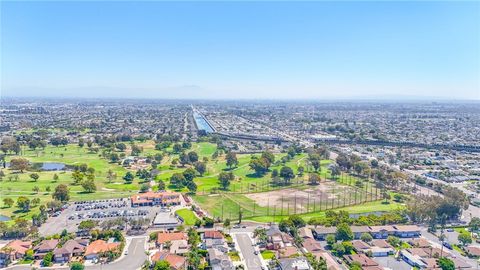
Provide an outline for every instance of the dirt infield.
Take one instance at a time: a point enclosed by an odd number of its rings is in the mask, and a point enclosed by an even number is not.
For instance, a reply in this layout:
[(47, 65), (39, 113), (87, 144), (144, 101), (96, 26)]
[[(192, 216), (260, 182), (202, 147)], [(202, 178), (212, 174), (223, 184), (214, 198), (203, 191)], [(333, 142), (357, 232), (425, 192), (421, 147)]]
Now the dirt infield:
[(298, 189), (290, 188), (260, 193), (245, 194), (247, 197), (255, 201), (259, 206), (268, 207), (276, 206), (278, 208), (295, 208), (299, 211), (305, 211), (313, 207), (323, 205), (329, 205), (333, 204), (338, 205), (347, 204), (345, 205), (353, 204), (355, 200), (359, 201), (366, 196), (354, 187), (339, 184), (334, 182), (328, 181), (315, 186), (310, 186), (305, 189)]

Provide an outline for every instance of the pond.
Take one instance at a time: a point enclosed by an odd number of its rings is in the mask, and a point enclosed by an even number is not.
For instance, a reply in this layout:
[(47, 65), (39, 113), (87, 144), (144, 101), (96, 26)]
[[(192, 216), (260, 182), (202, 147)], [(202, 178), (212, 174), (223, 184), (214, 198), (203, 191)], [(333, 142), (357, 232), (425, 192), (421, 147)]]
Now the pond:
[(9, 221), (11, 218), (7, 216), (3, 215), (0, 215), (0, 222), (5, 221)]
[[(46, 162), (42, 163), (32, 163), (31, 166), (33, 169), (45, 171), (50, 171), (65, 170), (66, 165), (64, 163), (52, 162)], [(5, 164), (7, 168), (10, 166), (10, 163), (8, 162)]]
[(384, 211), (374, 211), (370, 212), (361, 213), (353, 214), (349, 214), (349, 217), (352, 218), (358, 218), (362, 216), (366, 216), (371, 215), (380, 216), (385, 213), (387, 212)]

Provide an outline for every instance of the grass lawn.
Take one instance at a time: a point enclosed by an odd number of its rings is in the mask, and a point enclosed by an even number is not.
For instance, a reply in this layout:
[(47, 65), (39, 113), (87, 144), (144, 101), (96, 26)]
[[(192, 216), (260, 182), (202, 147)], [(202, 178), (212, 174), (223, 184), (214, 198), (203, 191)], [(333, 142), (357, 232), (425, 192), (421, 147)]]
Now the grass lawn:
[(232, 261), (240, 261), (239, 252), (237, 251), (232, 251), (227, 253), (229, 254), (228, 255)]
[(261, 254), (263, 259), (268, 260), (272, 259), (275, 255), (275, 253), (273, 251), (269, 250), (265, 250), (261, 252)]
[(195, 215), (193, 211), (185, 208), (186, 209), (181, 209), (176, 211), (175, 213), (183, 219), (185, 225), (194, 225), (197, 220), (199, 220)]

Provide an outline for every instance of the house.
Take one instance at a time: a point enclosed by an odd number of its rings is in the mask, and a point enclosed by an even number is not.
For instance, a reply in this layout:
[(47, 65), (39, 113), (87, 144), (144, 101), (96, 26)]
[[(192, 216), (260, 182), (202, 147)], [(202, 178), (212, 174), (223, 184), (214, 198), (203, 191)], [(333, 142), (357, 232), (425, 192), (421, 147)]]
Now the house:
[(469, 246), (465, 248), (467, 249), (466, 250), (469, 257), (473, 257), (477, 258), (480, 257), (480, 247), (478, 246)]
[(379, 265), (375, 261), (368, 257), (364, 254), (354, 254), (352, 255), (344, 255), (345, 260), (347, 261), (349, 265), (350, 265), (355, 262), (360, 264), (363, 270), (369, 267), (378, 267)]
[(110, 251), (119, 251), (120, 243), (118, 242), (113, 242), (109, 243), (103, 240), (96, 240), (91, 243), (86, 247), (84, 255), (86, 260), (91, 260), (100, 258), (103, 252), (104, 253)]
[(178, 270), (185, 269), (186, 267), (186, 261), (185, 257), (184, 257), (166, 252), (161, 251), (157, 251), (151, 258), (152, 262), (155, 263), (158, 261), (164, 261), (168, 262), (172, 270)]
[(59, 242), (59, 240), (57, 239), (53, 239), (49, 240), (45, 240), (41, 241), (38, 245), (33, 248), (34, 252), (34, 258), (37, 259), (43, 259), (44, 256), (48, 253), (53, 251), (57, 246)]
[(362, 234), (366, 233), (370, 233), (370, 230), (368, 226), (351, 226), (351, 230), (354, 235), (354, 239), (360, 239)]
[(422, 248), (426, 248), (431, 246), (430, 242), (427, 239), (423, 238), (416, 238), (408, 241), (408, 245), (409, 244), (414, 247)]
[(370, 248), (371, 255), (374, 257), (385, 257), (389, 256), (389, 255), (394, 253), (394, 250), (391, 248), (383, 248), (375, 246), (374, 246)]
[(370, 235), (371, 234), (373, 238), (378, 239), (385, 239), (389, 237), (387, 236), (393, 235), (395, 232), (396, 231), (394, 227), (389, 225), (384, 225), (386, 226), (371, 226), (369, 227), (370, 231)]
[(188, 237), (186, 233), (182, 232), (160, 232), (157, 234), (157, 238), (156, 243), (159, 248), (163, 249), (163, 245), (167, 242), (170, 242), (178, 240), (188, 240)]
[(145, 206), (164, 206), (179, 205), (181, 201), (180, 198), (180, 193), (175, 192), (165, 191), (156, 192), (148, 191), (150, 192), (136, 194), (131, 197), (131, 203), (132, 207)]
[(78, 256), (82, 256), (88, 244), (88, 241), (80, 240), (68, 240), (68, 241), (64, 243), (62, 247), (57, 247), (53, 252), (54, 257), (54, 261), (57, 263), (64, 263), (69, 262), (72, 258), (73, 257)]
[(320, 243), (314, 239), (308, 238), (304, 240), (303, 245), (304, 249), (308, 252), (313, 253), (318, 252), (322, 252), (324, 251)]
[(357, 253), (366, 253), (371, 250), (371, 246), (363, 241), (359, 240), (355, 240), (351, 242), (354, 249)]
[(335, 235), (336, 231), (336, 227), (332, 227), (318, 226), (312, 232), (315, 239), (318, 240), (322, 241), (326, 240), (327, 236), (330, 235)]
[(309, 239), (307, 238), (314, 239), (313, 234), (311, 229), (306, 227), (303, 227), (298, 230), (298, 232), (299, 236), (303, 239)]
[(393, 248), (386, 240), (382, 239), (373, 239), (370, 244), (373, 246), (376, 246), (382, 248), (389, 248), (393, 249)]
[(394, 235), (401, 238), (410, 238), (419, 237), (421, 234), (421, 230), (419, 226), (415, 225), (395, 225), (393, 226), (395, 230)]
[(401, 258), (406, 262), (413, 267), (423, 268), (426, 267), (426, 264), (419, 255), (413, 254), (407, 250), (401, 250), (400, 253)]
[(212, 270), (235, 270), (235, 268), (233, 264), (227, 254), (219, 250), (214, 248), (210, 248), (207, 252), (207, 256), (211, 266)]
[(170, 253), (175, 254), (184, 254), (188, 252), (189, 250), (189, 246), (187, 240), (172, 240), (171, 243), (169, 250)]
[(394, 253), (395, 251), (393, 247), (386, 241), (383, 239), (374, 239), (370, 244), (371, 246), (370, 251), (372, 256), (375, 257), (385, 257), (390, 255)]
[(228, 252), (228, 246), (224, 239), (204, 239), (203, 244), (202, 244), (204, 249), (214, 248), (219, 250), (223, 252)]
[(290, 258), (280, 259), (279, 262), (279, 269), (282, 270), (311, 270), (313, 269), (310, 265), (305, 257), (299, 257), (295, 258)]
[(10, 262), (18, 260), (23, 258), (28, 250), (31, 248), (33, 242), (29, 241), (15, 240), (8, 243), (3, 247), (0, 250), (0, 267), (4, 267), (8, 265)]
[(277, 250), (276, 258), (288, 258), (294, 256), (298, 254), (298, 251), (296, 247), (292, 246), (287, 246), (281, 249)]
[(321, 257), (322, 258), (326, 261), (327, 266), (327, 270), (343, 270), (343, 269), (338, 263), (332, 256), (332, 255), (327, 252), (316, 252), (318, 253), (313, 253), (317, 258), (317, 259)]
[(222, 233), (219, 231), (213, 230), (211, 231), (205, 231), (203, 235), (203, 238), (206, 239), (223, 239), (224, 237)]

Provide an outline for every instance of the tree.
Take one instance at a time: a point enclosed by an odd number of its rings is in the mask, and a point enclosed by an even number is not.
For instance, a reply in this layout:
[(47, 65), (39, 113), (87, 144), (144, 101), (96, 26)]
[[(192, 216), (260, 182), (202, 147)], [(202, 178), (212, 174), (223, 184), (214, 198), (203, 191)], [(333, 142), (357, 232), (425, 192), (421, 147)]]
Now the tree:
[(462, 231), (458, 236), (458, 241), (462, 243), (463, 247), (464, 246), (468, 244), (472, 243), (472, 238), (470, 234), (471, 233), (465, 232), (467, 231)]
[(320, 176), (316, 173), (312, 173), (308, 174), (308, 180), (309, 184), (313, 185), (317, 185), (319, 184), (321, 180)]
[(52, 252), (48, 252), (43, 258), (43, 259), (41, 263), (42, 266), (47, 267), (52, 265), (53, 255), (53, 253)]
[(190, 163), (190, 160), (188, 154), (185, 153), (185, 152), (181, 152), (183, 153), (180, 153), (179, 158), (180, 163), (182, 166), (186, 166), (185, 165)]
[(226, 156), (226, 165), (230, 168), (238, 166), (238, 160), (236, 154), (230, 151), (229, 151)]
[(229, 228), (231, 224), (230, 218), (229, 220), (228, 218), (226, 219), (225, 220), (223, 224), (224, 229), (225, 228)]
[(299, 166), (298, 168), (298, 172), (297, 172), (299, 176), (303, 176), (305, 170), (303, 166)]
[(22, 174), (24, 170), (28, 169), (29, 165), (29, 161), (27, 159), (23, 158), (12, 158), (10, 162), (10, 169), (13, 170), (20, 171)]
[(17, 198), (17, 206), (22, 209), (23, 212), (25, 212), (29, 211), (30, 207), (30, 200), (28, 198), (24, 196), (21, 196)]
[(283, 166), (280, 171), (280, 177), (284, 178), (285, 184), (289, 184), (290, 180), (294, 178), (295, 176), (295, 175), (293, 171), (290, 167), (286, 166)]
[(117, 176), (116, 173), (114, 173), (110, 168), (107, 173), (107, 178), (109, 182), (111, 182), (116, 179)]
[(189, 193), (195, 193), (197, 190), (197, 186), (195, 182), (193, 181), (187, 181), (186, 184), (187, 189), (191, 192)]
[(446, 257), (441, 257), (437, 262), (441, 269), (444, 270), (455, 270), (455, 266), (454, 262), (450, 259)]
[(232, 181), (234, 180), (234, 176), (232, 172), (221, 172), (219, 176), (219, 181), (221, 186), (223, 190), (227, 190), (231, 182)]
[(123, 178), (127, 183), (132, 183), (134, 179), (134, 175), (130, 172), (127, 172)]
[(198, 161), (198, 154), (194, 151), (192, 151), (188, 153), (188, 158), (190, 162), (190, 163), (194, 163)]
[(195, 162), (194, 164), (195, 170), (201, 175), (199, 176), (203, 176), (203, 175), (206, 171), (206, 166), (205, 162)]
[(96, 190), (96, 186), (93, 180), (91, 179), (87, 179), (83, 181), (82, 181), (81, 185), (85, 191), (85, 192), (90, 193), (95, 192)]
[(75, 185), (79, 184), (83, 179), (84, 178), (84, 174), (80, 171), (79, 170), (75, 170), (72, 174), (72, 179), (73, 177), (74, 183)]
[(30, 177), (33, 181), (37, 182), (39, 178), (39, 175), (36, 173), (32, 173), (31, 175), (30, 173)]
[(337, 179), (337, 177), (341, 174), (339, 166), (337, 166), (335, 165), (331, 167), (331, 174), (333, 179)]
[(345, 247), (341, 244), (343, 243), (336, 243), (332, 245), (332, 249), (336, 256), (341, 257), (344, 253), (345, 255)]
[(359, 238), (363, 241), (367, 243), (371, 242), (373, 239), (373, 238), (370, 233), (362, 233), (361, 237)]
[(182, 151), (182, 146), (179, 144), (177, 143), (173, 145), (173, 152), (176, 153), (180, 153), (178, 152)]
[(70, 270), (84, 270), (84, 265), (79, 262), (73, 262), (70, 266)]
[(160, 191), (165, 190), (165, 182), (161, 180), (159, 180), (158, 185), (158, 190)]
[(346, 223), (342, 223), (337, 226), (336, 235), (335, 233), (336, 240), (344, 241), (348, 241), (353, 240), (354, 236), (352, 231), (348, 224)]
[(147, 192), (149, 189), (149, 185), (148, 185), (144, 183), (145, 184), (142, 184), (140, 188), (140, 192), (143, 193)]
[(37, 186), (34, 186), (32, 189), (34, 192), (38, 194), (38, 193), (40, 190), (41, 189)]
[(480, 228), (480, 218), (476, 217), (473, 217), (469, 223), (469, 227), (471, 228), (471, 231), (478, 231)]
[(97, 225), (98, 224), (94, 221), (92, 220), (82, 220), (78, 226), (78, 229), (82, 231), (89, 231), (96, 227)]
[(191, 180), (192, 182), (195, 177), (197, 172), (193, 168), (189, 168), (187, 169), (182, 173), (186, 181), (190, 182)]
[(53, 176), (53, 181), (56, 181), (54, 182), (58, 181), (59, 178), (57, 174), (55, 173)]
[(335, 236), (333, 234), (329, 234), (328, 236), (327, 234), (326, 240), (327, 244), (331, 247), (333, 246), (334, 243), (335, 245), (336, 241)]
[(185, 178), (183, 174), (181, 173), (174, 173), (170, 178), (170, 183), (176, 187), (178, 189), (179, 189), (183, 188), (185, 182)]
[(13, 203), (14, 205), (14, 200), (11, 198), (4, 198), (3, 201), (4, 205), (9, 208), (12, 207)]
[(66, 184), (59, 184), (55, 189), (54, 193), (52, 194), (52, 198), (59, 201), (64, 202), (68, 201), (70, 197), (69, 196), (69, 190)]
[(267, 172), (270, 165), (269, 166), (268, 160), (267, 160), (263, 158), (252, 158), (249, 164), (250, 168), (255, 171), (255, 172), (258, 176), (262, 176), (263, 175)]

